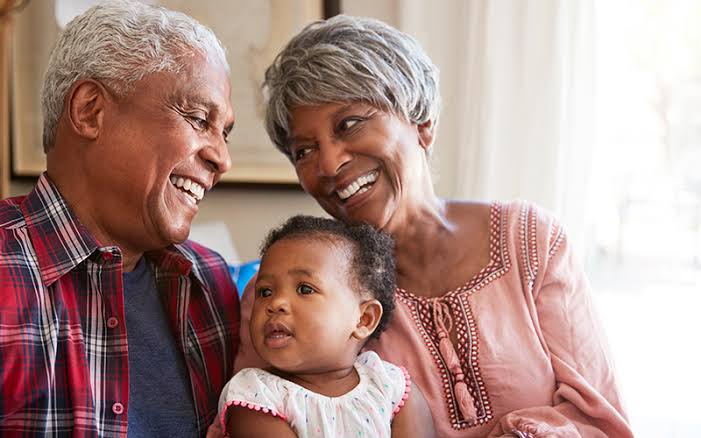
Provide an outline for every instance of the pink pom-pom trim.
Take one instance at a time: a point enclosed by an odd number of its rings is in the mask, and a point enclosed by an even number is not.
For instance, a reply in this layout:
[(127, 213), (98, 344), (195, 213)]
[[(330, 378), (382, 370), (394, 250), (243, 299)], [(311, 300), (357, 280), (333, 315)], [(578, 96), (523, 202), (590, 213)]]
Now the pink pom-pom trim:
[(282, 414), (276, 411), (264, 406), (249, 402), (237, 400), (227, 402), (220, 415), (220, 422), (223, 430), (226, 430), (226, 426), (225, 422), (227, 409), (231, 406), (238, 406), (261, 412), (272, 415), (273, 417), (277, 417), (287, 422), (287, 418)]
[(404, 374), (405, 378), (405, 391), (401, 399), (394, 409), (392, 415), (392, 419), (397, 414), (404, 405), (409, 396), (411, 389), (411, 377), (405, 367), (400, 367), (400, 368)]

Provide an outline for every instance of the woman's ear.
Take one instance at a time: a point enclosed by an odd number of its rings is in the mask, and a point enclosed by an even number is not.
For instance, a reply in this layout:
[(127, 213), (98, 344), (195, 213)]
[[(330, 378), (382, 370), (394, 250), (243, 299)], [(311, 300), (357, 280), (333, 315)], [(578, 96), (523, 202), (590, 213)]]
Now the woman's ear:
[(429, 120), (421, 124), (417, 124), (417, 128), (419, 139), (419, 143), (424, 150), (427, 151), (430, 149), (433, 144), (435, 131), (433, 121)]
[(377, 327), (383, 314), (383, 309), (381, 303), (375, 299), (370, 299), (360, 304), (360, 317), (356, 327), (352, 334), (354, 338), (363, 341), (367, 339), (374, 331)]
[(102, 127), (107, 90), (99, 82), (89, 79), (85, 79), (77, 82), (72, 88), (68, 97), (68, 124), (75, 134), (90, 140), (96, 140)]

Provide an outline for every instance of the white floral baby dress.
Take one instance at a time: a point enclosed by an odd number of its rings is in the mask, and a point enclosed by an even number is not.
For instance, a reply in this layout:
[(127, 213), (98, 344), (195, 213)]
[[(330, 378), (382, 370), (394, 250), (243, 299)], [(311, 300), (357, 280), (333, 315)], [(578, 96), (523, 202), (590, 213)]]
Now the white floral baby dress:
[(312, 437), (379, 437), (389, 438), (391, 434), (391, 421), (404, 403), (411, 387), (409, 375), (405, 369), (381, 360), (376, 353), (369, 351), (359, 355), (354, 365), (360, 377), (360, 383), (346, 394), (336, 397), (328, 397), (317, 393), (258, 368), (248, 368), (240, 371), (224, 387), (219, 402), (220, 418), (224, 427), (226, 422), (226, 410), (231, 406), (242, 406), (276, 416), (287, 422), (299, 438)]

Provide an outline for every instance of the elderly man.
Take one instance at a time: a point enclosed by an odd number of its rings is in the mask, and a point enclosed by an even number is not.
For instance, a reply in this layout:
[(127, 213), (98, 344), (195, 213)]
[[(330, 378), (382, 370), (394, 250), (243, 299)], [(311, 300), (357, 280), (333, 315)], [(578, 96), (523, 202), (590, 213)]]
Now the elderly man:
[(42, 91), (47, 169), (29, 195), (0, 201), (0, 436), (203, 436), (215, 417), (219, 391), (231, 375), (238, 341), (239, 302), (225, 263), (216, 253), (186, 240), (200, 201), (231, 165), (225, 140), (233, 125), (227, 62), (222, 47), (212, 31), (185, 15), (135, 2), (114, 1), (92, 8), (68, 24), (51, 56)]

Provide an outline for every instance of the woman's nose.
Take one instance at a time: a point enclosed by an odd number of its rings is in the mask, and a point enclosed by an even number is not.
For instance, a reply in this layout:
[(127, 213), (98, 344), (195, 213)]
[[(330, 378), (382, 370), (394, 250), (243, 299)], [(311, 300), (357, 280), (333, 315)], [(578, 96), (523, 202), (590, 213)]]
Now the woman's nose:
[(319, 144), (319, 173), (323, 176), (333, 177), (337, 175), (343, 166), (352, 160), (352, 154), (350, 153), (342, 142), (331, 140), (329, 140)]

